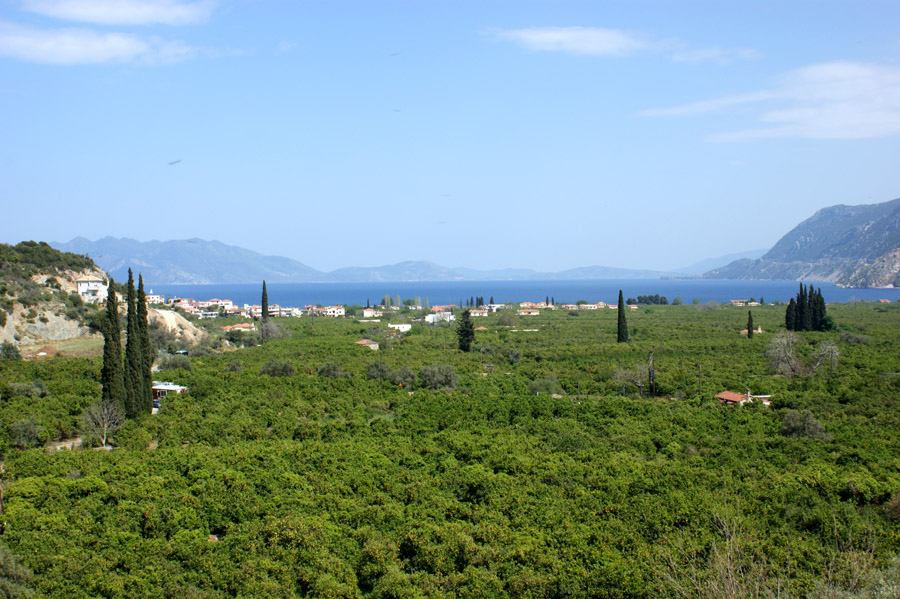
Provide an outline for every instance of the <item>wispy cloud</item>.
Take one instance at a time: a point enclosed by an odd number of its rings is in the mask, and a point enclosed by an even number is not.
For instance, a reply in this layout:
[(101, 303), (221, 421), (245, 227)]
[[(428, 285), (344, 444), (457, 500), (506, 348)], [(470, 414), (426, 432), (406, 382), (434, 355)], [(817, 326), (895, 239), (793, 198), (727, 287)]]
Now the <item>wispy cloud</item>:
[(883, 137), (900, 134), (900, 67), (840, 61), (817, 64), (792, 71), (782, 76), (772, 88), (735, 96), (727, 96), (673, 107), (648, 110), (641, 113), (646, 116), (672, 116), (698, 114), (725, 110), (738, 105), (758, 105), (756, 119), (760, 126), (741, 130), (716, 133), (708, 137), (712, 141), (740, 141), (777, 138), (830, 139), (855, 139)]
[(655, 39), (647, 34), (610, 28), (573, 26), (569, 27), (538, 27), (496, 31), (492, 32), (500, 39), (510, 41), (530, 50), (539, 51), (561, 52), (576, 55), (599, 56), (623, 56), (645, 51), (664, 55), (677, 62), (715, 62), (721, 64), (761, 57), (761, 53), (751, 48), (726, 48), (717, 46), (708, 48), (694, 48), (682, 40), (670, 38), (664, 39)]
[(0, 21), (0, 55), (32, 62), (62, 65), (119, 63), (148, 65), (171, 63), (186, 60), (196, 55), (197, 49), (178, 41), (170, 41), (121, 33), (104, 33), (86, 29), (69, 28), (59, 29), (38, 29)]
[(501, 39), (512, 41), (528, 49), (542, 51), (556, 51), (579, 55), (610, 56), (625, 55), (644, 48), (647, 44), (637, 36), (621, 30), (592, 27), (538, 27), (530, 28), (498, 31), (497, 36)]
[(22, 0), (22, 6), (24, 10), (59, 19), (105, 25), (147, 25), (151, 24), (182, 25), (204, 21), (209, 18), (215, 6), (214, 0), (199, 0), (192, 2), (186, 2), (182, 0)]

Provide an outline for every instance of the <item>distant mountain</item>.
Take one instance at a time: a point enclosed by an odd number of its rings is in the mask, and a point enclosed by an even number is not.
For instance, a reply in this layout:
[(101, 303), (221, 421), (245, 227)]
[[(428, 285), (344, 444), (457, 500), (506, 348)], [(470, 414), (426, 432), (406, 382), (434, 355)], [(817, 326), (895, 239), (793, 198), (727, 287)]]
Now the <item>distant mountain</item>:
[(732, 279), (777, 279), (829, 281), (841, 285), (855, 287), (873, 287), (900, 286), (900, 198), (880, 204), (851, 206), (839, 205), (822, 209), (796, 227), (778, 241), (772, 249), (756, 260), (743, 259), (705, 273), (703, 278)]
[(709, 258), (688, 266), (674, 269), (679, 273), (698, 276), (717, 268), (727, 265), (736, 260), (747, 259), (753, 260), (759, 258), (764, 255), (767, 251), (766, 249), (757, 249), (734, 253), (713, 258)]
[(119, 281), (126, 281), (128, 267), (143, 275), (148, 284), (186, 284), (241, 283), (256, 282), (264, 279), (270, 282), (300, 282), (324, 280), (325, 274), (294, 260), (276, 256), (265, 256), (256, 252), (215, 241), (207, 241), (199, 239), (142, 242), (131, 239), (108, 237), (95, 241), (79, 237), (67, 243), (50, 242), (52, 246), (60, 250), (89, 256), (106, 271)]
[(252, 283), (265, 279), (269, 282), (349, 282), (408, 281), (500, 280), (648, 279), (657, 278), (673, 274), (659, 271), (626, 269), (598, 266), (581, 267), (560, 272), (542, 272), (529, 269), (515, 269), (479, 270), (467, 268), (451, 268), (424, 261), (409, 261), (377, 267), (347, 267), (328, 272), (322, 272), (294, 260), (276, 256), (265, 256), (252, 251), (218, 242), (198, 239), (147, 242), (109, 237), (94, 241), (79, 237), (67, 243), (51, 242), (52, 246), (61, 250), (89, 256), (116, 279), (125, 280), (129, 267), (142, 274), (148, 284), (175, 284)]
[(377, 267), (349, 267), (337, 269), (326, 274), (324, 280), (336, 282), (368, 282), (391, 281), (439, 281), (462, 280), (467, 278), (455, 270), (425, 261), (406, 261), (397, 264)]

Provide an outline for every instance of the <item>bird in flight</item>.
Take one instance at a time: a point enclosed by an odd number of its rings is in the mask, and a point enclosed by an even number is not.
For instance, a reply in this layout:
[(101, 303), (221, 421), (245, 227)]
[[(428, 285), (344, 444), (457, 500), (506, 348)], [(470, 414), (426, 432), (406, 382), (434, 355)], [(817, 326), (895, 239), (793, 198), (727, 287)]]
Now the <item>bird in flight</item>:
[(177, 164), (183, 161), (180, 159), (177, 160), (173, 161), (168, 163), (169, 166)]

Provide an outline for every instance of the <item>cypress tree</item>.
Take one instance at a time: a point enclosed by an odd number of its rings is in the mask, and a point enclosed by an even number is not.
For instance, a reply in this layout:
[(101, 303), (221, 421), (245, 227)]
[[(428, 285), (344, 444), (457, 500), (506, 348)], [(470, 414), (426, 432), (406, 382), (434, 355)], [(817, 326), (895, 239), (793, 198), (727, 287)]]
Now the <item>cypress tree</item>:
[(129, 268), (129, 276), (126, 293), (127, 312), (126, 339), (124, 370), (125, 404), (126, 417), (135, 419), (140, 413), (141, 401), (144, 386), (142, 376), (144, 360), (137, 315), (136, 296), (132, 271)]
[(261, 317), (263, 321), (267, 321), (269, 317), (269, 311), (268, 298), (265, 279), (262, 287), (261, 310)]
[(462, 314), (459, 320), (457, 327), (458, 345), (460, 350), (464, 352), (469, 352), (475, 336), (474, 327), (470, 317), (470, 312), (467, 308)]
[(792, 330), (799, 331), (805, 330), (805, 324), (807, 321), (807, 313), (808, 304), (806, 300), (806, 293), (804, 285), (800, 282), (800, 288), (797, 295), (796, 302), (796, 317), (795, 328)]
[(748, 339), (752, 339), (754, 331), (753, 330), (753, 326), (752, 311), (748, 311), (747, 334)]
[(492, 296), (490, 296), (490, 304), (494, 304), (494, 297)]
[(125, 404), (125, 394), (121, 348), (121, 338), (118, 311), (118, 302), (114, 287), (114, 280), (110, 277), (103, 330), (104, 341), (103, 356), (103, 364), (101, 372), (102, 398), (122, 408)]
[(786, 310), (785, 317), (785, 326), (788, 331), (795, 331), (797, 324), (797, 312), (795, 299), (791, 298)]
[(141, 411), (145, 413), (150, 413), (152, 408), (152, 374), (151, 372), (154, 360), (152, 345), (149, 334), (149, 321), (148, 310), (145, 291), (142, 277), (139, 273), (139, 281), (137, 298), (138, 304), (137, 309), (140, 339), (142, 352), (144, 360), (142, 367), (142, 374), (143, 386), (141, 400)]
[(619, 290), (618, 305), (617, 340), (619, 343), (628, 341), (627, 325), (625, 315), (625, 306), (622, 289)]

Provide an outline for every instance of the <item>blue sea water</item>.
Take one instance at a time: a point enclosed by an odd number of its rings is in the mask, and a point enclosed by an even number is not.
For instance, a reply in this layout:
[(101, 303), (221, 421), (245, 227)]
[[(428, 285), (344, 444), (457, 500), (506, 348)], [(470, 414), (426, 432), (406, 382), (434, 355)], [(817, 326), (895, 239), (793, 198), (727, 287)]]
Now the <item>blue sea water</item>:
[[(496, 302), (543, 301), (549, 296), (557, 303), (573, 303), (579, 301), (615, 303), (621, 288), (626, 298), (657, 294), (666, 296), (670, 303), (677, 296), (688, 305), (695, 297), (704, 303), (711, 300), (726, 302), (731, 299), (763, 299), (767, 302), (778, 300), (786, 302), (798, 292), (799, 284), (793, 281), (681, 280), (639, 279), (616, 280), (601, 280), (394, 282), (320, 283), (267, 283), (268, 303), (295, 307), (310, 304), (333, 305), (337, 304), (360, 305), (380, 303), (384, 296), (427, 299), (430, 305), (457, 304), (473, 296), (483, 296), (487, 302), (492, 296)], [(153, 285), (151, 291), (171, 297), (184, 297), (204, 300), (212, 298), (229, 299), (238, 305), (261, 303), (261, 284), (188, 285)], [(900, 300), (900, 289), (844, 289), (829, 283), (812, 282), (814, 286), (821, 289), (826, 302), (874, 301), (879, 299)]]

